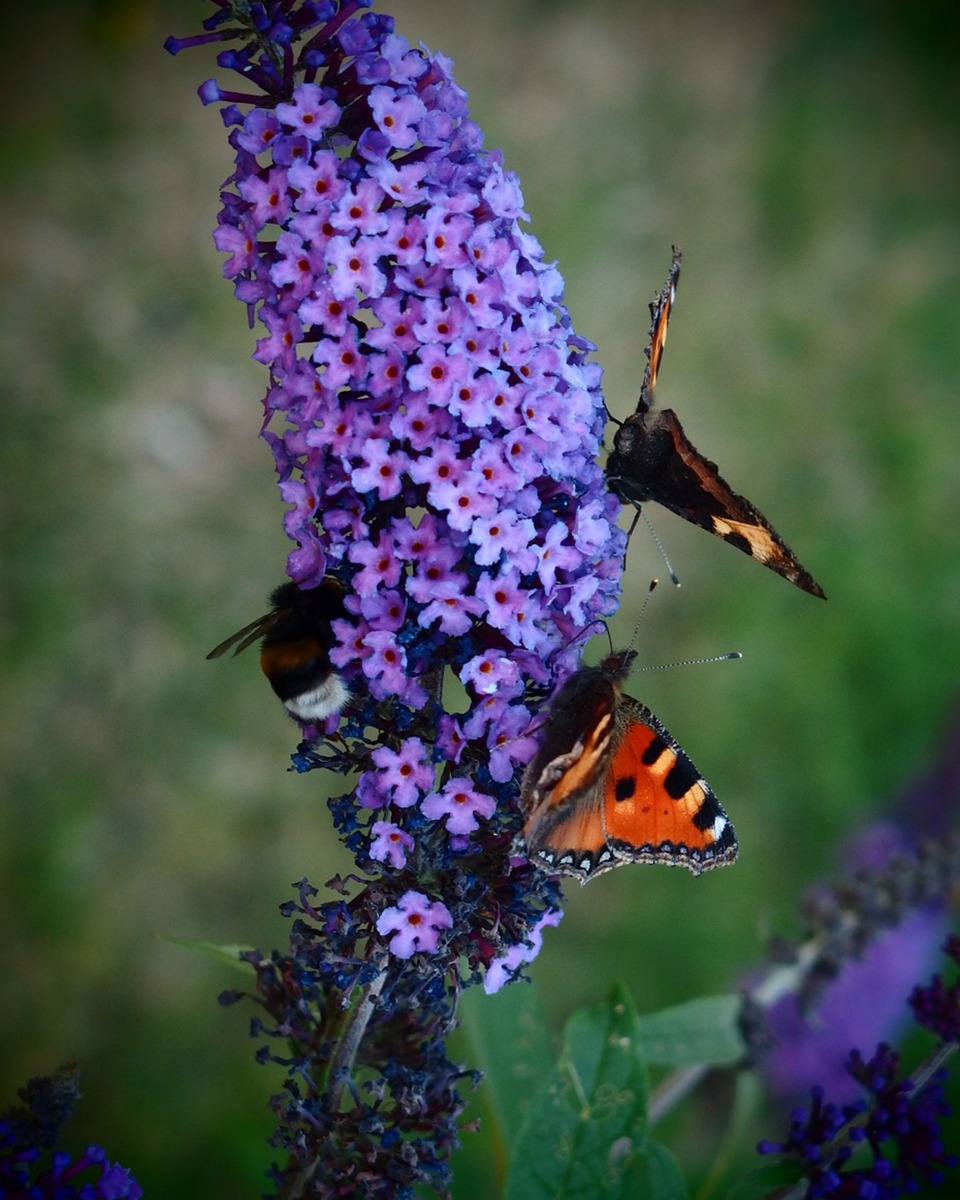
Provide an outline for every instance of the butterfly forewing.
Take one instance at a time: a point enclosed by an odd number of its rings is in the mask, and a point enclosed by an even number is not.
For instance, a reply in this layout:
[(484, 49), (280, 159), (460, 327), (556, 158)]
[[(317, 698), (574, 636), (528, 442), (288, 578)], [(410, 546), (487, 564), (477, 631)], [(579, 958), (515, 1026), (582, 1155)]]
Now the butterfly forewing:
[(647, 361), (642, 382), (638, 411), (645, 412), (651, 406), (664, 348), (671, 311), (675, 301), (677, 284), (679, 279), (682, 256), (682, 252), (674, 246), (672, 263), (668, 277), (663, 289), (655, 301), (650, 304), (651, 324), (645, 351)]
[(583, 677), (597, 669), (587, 668), (575, 673), (553, 701), (542, 745), (526, 770), (521, 788), (521, 805), (526, 816), (524, 834), (528, 847), (543, 842), (556, 827), (567, 820), (572, 809), (583, 808), (583, 799), (595, 793), (609, 758), (615, 727), (616, 694), (612, 686), (598, 679), (592, 712), (585, 715), (577, 697)]
[(715, 795), (684, 750), (649, 709), (631, 697), (624, 697), (617, 714), (618, 740), (604, 787), (603, 810), (606, 840), (616, 857), (625, 861), (682, 865), (696, 873), (736, 860), (737, 845), (732, 826)]

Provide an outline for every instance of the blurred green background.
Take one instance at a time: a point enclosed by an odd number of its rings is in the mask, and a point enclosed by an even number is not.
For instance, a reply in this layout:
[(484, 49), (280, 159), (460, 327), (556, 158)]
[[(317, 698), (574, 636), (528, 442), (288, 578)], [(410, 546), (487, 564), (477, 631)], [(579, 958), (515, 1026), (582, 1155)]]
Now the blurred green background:
[[(552, 1025), (623, 977), (641, 1012), (726, 988), (757, 959), (768, 931), (791, 932), (802, 886), (838, 870), (837, 847), (928, 761), (960, 689), (960, 106), (960, 11), (953, 3), (678, 3), (397, 0), (398, 30), (452, 56), (487, 140), (520, 175), (532, 229), (563, 271), (576, 329), (598, 343), (610, 410), (624, 417), (638, 395), (649, 301), (662, 284), (676, 241), (686, 258), (658, 393), (732, 484), (762, 509), (829, 593), (824, 605), (662, 510), (649, 510), (684, 585), (658, 590), (640, 633), (641, 660), (651, 665), (738, 648), (744, 662), (637, 676), (632, 687), (684, 744), (718, 792), (740, 832), (741, 863), (705, 877), (638, 867), (568, 890), (568, 909), (534, 969)], [(320, 777), (286, 773), (296, 734), (261, 678), (254, 655), (207, 664), (206, 650), (261, 612), (287, 555), (269, 450), (257, 438), (264, 373), (210, 237), (231, 157), (217, 110), (200, 107), (195, 87), (216, 71), (209, 49), (168, 57), (163, 37), (196, 31), (208, 5), (44, 3), (8, 17), (3, 129), (2, 538), (0, 895), (3, 906), (0, 1108), (28, 1076), (78, 1058), (86, 1097), (70, 1130), (74, 1146), (98, 1140), (157, 1197), (257, 1196), (269, 1157), (266, 1098), (279, 1080), (254, 1063), (246, 1010), (218, 1008), (217, 992), (238, 982), (229, 970), (162, 940), (175, 936), (270, 947), (287, 936), (277, 908), (303, 873), (320, 883), (348, 862), (332, 841)], [(616, 641), (628, 640), (647, 581), (663, 567), (642, 528), (634, 540)], [(712, 1129), (686, 1125), (673, 1143), (695, 1179), (717, 1150)], [(493, 1195), (493, 1184), (473, 1167), (458, 1179), (458, 1197)]]

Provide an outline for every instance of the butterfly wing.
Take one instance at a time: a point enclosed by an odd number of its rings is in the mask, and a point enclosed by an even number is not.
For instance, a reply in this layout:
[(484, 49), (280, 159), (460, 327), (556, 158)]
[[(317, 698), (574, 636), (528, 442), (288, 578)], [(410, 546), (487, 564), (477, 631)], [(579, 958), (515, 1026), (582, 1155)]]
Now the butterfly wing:
[(671, 311), (676, 297), (676, 290), (679, 278), (682, 254), (679, 248), (673, 246), (673, 257), (671, 267), (663, 289), (657, 298), (650, 304), (651, 322), (645, 353), (647, 360), (641, 387), (641, 394), (637, 408), (637, 414), (645, 414), (652, 406), (655, 388), (663, 353)]
[(583, 883), (594, 876), (619, 865), (624, 860), (616, 857), (606, 838), (603, 817), (603, 784), (602, 779), (577, 795), (575, 803), (558, 804), (551, 808), (549, 820), (525, 828), (525, 839), (529, 856), (550, 872), (575, 876)]
[(654, 714), (639, 701), (626, 695), (618, 706), (616, 731), (603, 783), (602, 806), (604, 840), (614, 859), (610, 866), (625, 862), (655, 863), (684, 866), (695, 874), (736, 860), (738, 847), (734, 829), (715, 794), (694, 766), (690, 758)]
[(628, 862), (680, 865), (696, 873), (736, 860), (737, 844), (733, 828), (715, 795), (686, 754), (652, 712), (635, 699), (620, 695), (620, 681), (604, 678), (602, 670), (590, 668), (569, 680), (570, 696), (559, 695), (544, 743), (526, 771), (521, 792), (525, 821), (524, 838), (529, 856), (551, 871), (578, 877), (582, 883), (596, 875)]
[(680, 271), (681, 252), (675, 247), (671, 270), (661, 295), (651, 306), (652, 321), (646, 353), (647, 362), (636, 412), (617, 428), (605, 470), (608, 486), (622, 501), (639, 507), (644, 502), (653, 501), (726, 541), (812, 595), (825, 598), (824, 592), (765, 518), (748, 500), (734, 492), (720, 475), (717, 466), (697, 451), (685, 434), (675, 413), (668, 409), (652, 414), (656, 384)]
[(657, 502), (688, 521), (709, 531), (813, 595), (824, 598), (824, 592), (763, 515), (744, 497), (734, 492), (719, 473), (717, 466), (698, 451), (687, 437), (675, 413), (666, 409), (657, 413), (644, 432), (642, 457), (645, 463), (643, 498)]
[(606, 847), (602, 821), (603, 779), (616, 737), (616, 714), (622, 691), (622, 683), (633, 654), (610, 657), (606, 666), (581, 668), (569, 678), (551, 702), (540, 747), (525, 772), (521, 788), (521, 808), (525, 815), (523, 836), (529, 855), (548, 869), (579, 876), (582, 881), (605, 867), (598, 865), (601, 858), (607, 867), (616, 865)]

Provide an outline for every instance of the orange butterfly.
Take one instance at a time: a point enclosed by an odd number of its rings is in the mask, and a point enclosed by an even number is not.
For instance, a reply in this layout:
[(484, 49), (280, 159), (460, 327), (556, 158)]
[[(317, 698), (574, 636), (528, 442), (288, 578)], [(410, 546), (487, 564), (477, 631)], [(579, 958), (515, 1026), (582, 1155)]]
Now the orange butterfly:
[(681, 251), (674, 246), (672, 265), (663, 291), (650, 306), (652, 320), (646, 354), (647, 362), (636, 412), (618, 427), (605, 470), (608, 485), (621, 501), (638, 507), (651, 500), (718, 536), (809, 593), (825, 599), (824, 592), (761, 513), (747, 500), (733, 491), (720, 475), (716, 464), (700, 454), (687, 437), (675, 413), (668, 408), (652, 414), (655, 388), (680, 271)]
[(736, 860), (738, 847), (734, 829), (715, 795), (682, 748), (647, 707), (622, 691), (637, 651), (612, 652), (596, 667), (581, 667), (568, 678), (550, 704), (541, 745), (526, 770), (521, 787), (521, 805), (526, 819), (523, 834), (529, 855), (550, 871), (577, 876), (582, 882), (621, 864), (635, 862), (685, 866), (695, 874)]

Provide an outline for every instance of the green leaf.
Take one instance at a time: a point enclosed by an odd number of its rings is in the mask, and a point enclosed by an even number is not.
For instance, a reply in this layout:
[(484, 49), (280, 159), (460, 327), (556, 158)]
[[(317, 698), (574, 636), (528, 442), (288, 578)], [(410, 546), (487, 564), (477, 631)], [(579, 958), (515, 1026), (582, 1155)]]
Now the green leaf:
[(800, 1168), (797, 1162), (784, 1159), (768, 1162), (745, 1175), (726, 1193), (725, 1200), (763, 1200), (768, 1197), (788, 1194), (801, 1178)]
[(719, 995), (695, 1000), (641, 1017), (638, 1024), (641, 1051), (647, 1062), (670, 1067), (697, 1065), (724, 1065), (738, 1062), (744, 1057), (745, 1047), (738, 1023), (741, 1007), (741, 998), (734, 995)]
[(567, 1023), (561, 1056), (545, 1084), (531, 1102), (515, 1144), (505, 1192), (505, 1200), (634, 1200), (637, 1193), (632, 1161), (645, 1149), (648, 1078), (638, 1049), (637, 1018), (628, 994), (618, 985), (607, 1001), (575, 1013)]
[(676, 1159), (666, 1147), (659, 1143), (650, 1141), (643, 1152), (632, 1165), (633, 1190), (630, 1194), (634, 1200), (689, 1200), (689, 1190)]
[(217, 944), (208, 941), (178, 938), (161, 935), (163, 940), (199, 953), (225, 963), (241, 972), (248, 978), (254, 974), (254, 968), (249, 962), (240, 959), (240, 955), (248, 951), (251, 947), (229, 944)]
[(508, 1148), (515, 1138), (530, 1100), (548, 1077), (555, 1059), (554, 1046), (534, 987), (518, 981), (493, 995), (485, 995), (480, 988), (471, 988), (462, 995), (458, 1012), (462, 1026), (471, 1041), (472, 1060), (485, 1073), (484, 1088), (488, 1119), (492, 1117), (498, 1127), (501, 1144)]

